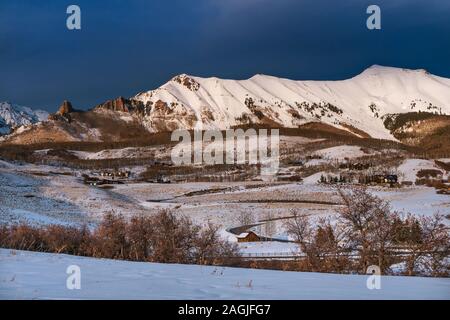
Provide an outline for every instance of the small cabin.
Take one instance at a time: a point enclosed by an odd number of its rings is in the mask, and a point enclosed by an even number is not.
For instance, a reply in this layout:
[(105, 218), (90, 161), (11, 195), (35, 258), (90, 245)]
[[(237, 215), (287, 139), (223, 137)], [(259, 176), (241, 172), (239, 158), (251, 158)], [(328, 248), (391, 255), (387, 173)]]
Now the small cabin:
[(397, 175), (389, 174), (386, 175), (380, 174), (378, 175), (373, 176), (371, 180), (376, 183), (381, 184), (387, 183), (392, 184), (396, 184), (398, 181), (398, 177)]
[(98, 173), (93, 173), (96, 175), (110, 179), (126, 179), (130, 177), (131, 176), (131, 172), (129, 171), (121, 171), (119, 170), (111, 171), (103, 170), (105, 171), (101, 171)]
[(385, 176), (385, 183), (397, 183), (398, 181), (398, 176), (396, 175), (390, 174), (392, 175), (389, 175)]
[(239, 235), (237, 237), (238, 242), (257, 242), (261, 241), (260, 237), (255, 233), (251, 231), (243, 233), (242, 233)]

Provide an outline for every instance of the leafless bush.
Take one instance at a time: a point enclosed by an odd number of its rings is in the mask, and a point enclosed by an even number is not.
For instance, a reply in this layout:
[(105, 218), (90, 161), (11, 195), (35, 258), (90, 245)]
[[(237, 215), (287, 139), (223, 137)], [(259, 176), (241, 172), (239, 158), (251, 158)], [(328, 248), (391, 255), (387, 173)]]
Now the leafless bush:
[(101, 257), (115, 259), (126, 259), (129, 254), (129, 242), (127, 238), (127, 223), (122, 215), (114, 215), (112, 212), (105, 214), (101, 223), (94, 233), (95, 244), (96, 248), (95, 254), (97, 254)]
[(154, 233), (154, 228), (152, 220), (146, 217), (140, 216), (136, 216), (131, 218), (128, 226), (127, 233), (129, 244), (129, 256), (130, 260), (141, 261), (149, 261), (152, 256), (153, 252), (152, 244), (152, 237)]
[(359, 271), (364, 272), (369, 264), (377, 264), (384, 273), (394, 261), (401, 261), (406, 262), (408, 274), (412, 275), (416, 272), (418, 264), (420, 264), (421, 273), (436, 275), (448, 274), (448, 261), (450, 241), (448, 229), (443, 222), (444, 216), (436, 214), (432, 217), (421, 216), (415, 217), (409, 214), (403, 219), (398, 212), (392, 211), (389, 203), (369, 193), (366, 188), (354, 188), (347, 191), (339, 190), (344, 206), (339, 212), (341, 226), (346, 229), (346, 235), (350, 244), (349, 249), (359, 251)]
[(190, 220), (185, 217), (177, 218), (172, 212), (163, 210), (157, 216), (153, 217), (154, 229), (151, 237), (153, 250), (152, 260), (160, 262), (179, 263), (195, 263), (195, 245), (196, 237), (200, 230), (199, 226), (194, 226)]
[(91, 246), (92, 239), (89, 230), (85, 226), (78, 228), (55, 225), (50, 225), (41, 231), (42, 242), (48, 252), (64, 253), (68, 254), (79, 255), (88, 250)]
[(406, 266), (406, 274), (411, 275), (420, 274), (436, 276), (445, 276), (449, 274), (449, 268), (450, 242), (449, 229), (444, 223), (444, 216), (439, 214), (429, 217), (408, 215), (404, 217), (391, 209), (389, 203), (369, 193), (366, 188), (354, 187), (346, 190), (338, 189), (343, 202), (337, 219), (333, 224), (328, 220), (321, 220), (313, 224), (307, 216), (301, 216), (294, 212), (293, 217), (285, 223), (286, 231), (300, 247), (305, 257), (300, 263), (302, 270), (332, 272), (354, 272), (365, 273), (369, 265), (378, 265), (383, 273), (389, 273), (391, 265), (403, 262)]
[(221, 240), (218, 231), (218, 227), (212, 224), (208, 223), (207, 227), (202, 229), (198, 236), (196, 240), (196, 261), (200, 264), (209, 264), (230, 265), (235, 263), (234, 259), (239, 256), (239, 252), (236, 245), (226, 241)]
[(376, 264), (384, 271), (387, 269), (390, 258), (386, 249), (392, 242), (392, 228), (393, 220), (397, 215), (391, 211), (389, 203), (373, 195), (363, 187), (354, 187), (348, 190), (338, 189), (340, 195), (344, 205), (339, 211), (339, 221), (346, 235), (349, 245), (349, 249), (358, 251), (359, 255), (359, 271), (364, 273), (369, 265)]
[(77, 228), (73, 227), (52, 225), (43, 227), (26, 225), (0, 226), (0, 247), (23, 250), (60, 253), (106, 258), (139, 261), (146, 261), (170, 263), (203, 264), (230, 264), (239, 254), (237, 246), (220, 238), (217, 227), (209, 224), (203, 229), (195, 225), (187, 217), (177, 217), (173, 212), (164, 210), (153, 216), (145, 216), (134, 217), (129, 220), (120, 215), (112, 213), (107, 213), (96, 229), (92, 231), (85, 227)]
[(315, 266), (318, 271), (333, 272), (347, 272), (353, 270), (353, 264), (348, 255), (345, 239), (343, 236), (343, 230), (340, 226), (333, 224), (327, 219), (320, 219), (316, 229), (312, 243), (312, 247), (314, 254), (316, 266)]
[(404, 246), (408, 253), (405, 257), (406, 267), (406, 274), (412, 275), (424, 273), (436, 276), (443, 276), (449, 274), (449, 267), (447, 258), (450, 254), (450, 238), (447, 227), (444, 222), (444, 215), (435, 214), (430, 217), (416, 217), (412, 215), (408, 215), (403, 221), (400, 220), (395, 222), (395, 237), (396, 243)]
[(306, 257), (306, 261), (301, 261), (302, 268), (311, 271), (336, 272), (351, 271), (350, 264), (348, 257), (343, 254), (346, 247), (342, 245), (341, 231), (337, 226), (332, 224), (327, 220), (321, 219), (317, 225), (313, 226), (308, 217), (299, 215), (294, 210), (293, 218), (288, 220), (285, 224), (286, 232), (292, 236), (299, 245), (302, 252)]
[(302, 248), (310, 241), (312, 233), (312, 229), (311, 224), (307, 216), (299, 215), (297, 212), (293, 211), (293, 218), (286, 221), (285, 226), (287, 233), (291, 235), (294, 239)]

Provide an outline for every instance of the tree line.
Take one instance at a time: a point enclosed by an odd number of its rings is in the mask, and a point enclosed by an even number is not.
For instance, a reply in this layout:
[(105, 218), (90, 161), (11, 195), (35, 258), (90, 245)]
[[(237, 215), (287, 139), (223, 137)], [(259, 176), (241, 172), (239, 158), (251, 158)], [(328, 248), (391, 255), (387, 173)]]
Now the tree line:
[(333, 272), (365, 273), (370, 265), (377, 265), (383, 274), (393, 273), (390, 267), (394, 264), (402, 267), (402, 273), (409, 275), (424, 274), (435, 276), (448, 276), (450, 272), (449, 258), (450, 254), (450, 242), (449, 229), (444, 222), (445, 217), (437, 213), (431, 216), (417, 216), (394, 211), (388, 202), (372, 194), (364, 187), (353, 187), (349, 189), (337, 189), (344, 205), (338, 211), (337, 219), (319, 219), (318, 223), (313, 223), (310, 217), (293, 213), (293, 218), (288, 220), (285, 224), (287, 232), (296, 242), (306, 257), (301, 263), (304, 270), (312, 271)]
[(25, 224), (11, 225), (4, 225), (0, 227), (0, 247), (13, 249), (55, 253), (61, 253), (99, 258), (168, 263), (223, 265), (229, 265), (239, 253), (236, 245), (221, 238), (218, 232), (218, 227), (209, 223), (203, 228), (195, 224), (189, 219), (183, 216), (178, 217), (173, 212), (164, 210), (153, 216), (135, 216), (128, 219), (121, 215), (107, 212), (96, 229), (91, 229), (86, 226), (78, 227), (60, 225), (34, 226)]

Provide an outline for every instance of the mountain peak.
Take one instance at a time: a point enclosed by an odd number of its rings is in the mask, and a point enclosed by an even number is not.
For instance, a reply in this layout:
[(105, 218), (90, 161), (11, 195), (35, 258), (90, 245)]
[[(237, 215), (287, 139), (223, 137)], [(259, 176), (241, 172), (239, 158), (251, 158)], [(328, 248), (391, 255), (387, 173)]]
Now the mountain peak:
[(195, 78), (186, 74), (181, 74), (179, 75), (174, 77), (171, 81), (175, 82), (181, 85), (182, 85), (191, 91), (198, 91), (200, 87), (200, 85), (195, 79)]
[(13, 104), (9, 102), (0, 102), (0, 135), (5, 134), (9, 134), (13, 128), (29, 125), (45, 120), (48, 116), (48, 113), (46, 111), (38, 110), (33, 110), (30, 108), (17, 105)]
[(395, 67), (378, 65), (379, 64), (374, 64), (369, 67), (362, 72), (361, 74), (365, 74), (378, 75), (387, 73), (391, 73), (412, 72), (416, 72), (425, 74), (429, 74), (429, 72), (425, 69), (412, 69)]
[(373, 65), (372, 65), (363, 71), (361, 74), (371, 74), (376, 75), (386, 73), (399, 72), (403, 71), (407, 71), (408, 69), (397, 68), (397, 67), (384, 66), (376, 64), (375, 64)]
[[(292, 80), (259, 74), (245, 80), (219, 79), (214, 77), (204, 78), (181, 74), (172, 78), (169, 82), (156, 89), (141, 93), (128, 99), (121, 97), (106, 102), (92, 109), (96, 111), (105, 110), (102, 116), (111, 115), (109, 111), (126, 112), (115, 117), (124, 121), (134, 120), (150, 132), (168, 132), (178, 129), (195, 129), (199, 123), (206, 129), (218, 129), (223, 130), (238, 126), (256, 125), (295, 128), (311, 122), (319, 122), (352, 132), (364, 132), (356, 135), (365, 135), (382, 139), (393, 139), (392, 133), (384, 126), (384, 117), (395, 114), (413, 112), (426, 112), (438, 114), (450, 114), (450, 79), (423, 74), (424, 70), (411, 70), (377, 65), (373, 65), (357, 76), (347, 80), (327, 81), (310, 81)], [(59, 111), (66, 116), (54, 114), (51, 119), (70, 121), (71, 106), (67, 100)]]
[(272, 76), (259, 73), (254, 75), (250, 78), (248, 79), (251, 80), (264, 79), (267, 78), (276, 78)]
[(412, 70), (380, 65), (372, 65), (354, 78), (338, 81), (313, 81), (291, 80), (263, 74), (257, 74), (248, 79), (242, 80), (194, 77), (184, 74), (180, 74), (161, 87), (138, 95), (132, 98), (149, 105), (145, 120), (147, 127), (154, 131), (170, 131), (175, 128), (192, 129), (200, 120), (205, 128), (226, 129), (235, 126), (253, 124), (267, 124), (275, 126), (296, 127), (310, 121), (320, 121), (334, 126), (349, 125), (365, 132), (372, 137), (387, 139), (392, 138), (391, 134), (384, 126), (382, 117), (387, 114), (423, 111), (450, 114), (450, 79), (443, 78), (438, 81), (432, 76), (425, 76), (422, 70)]
[(386, 66), (385, 66), (377, 64), (374, 64), (370, 66), (366, 69), (385, 69), (390, 68), (392, 67)]
[(66, 100), (65, 99), (59, 108), (59, 109), (57, 113), (58, 114), (62, 115), (70, 113), (74, 111), (74, 110), (70, 101)]

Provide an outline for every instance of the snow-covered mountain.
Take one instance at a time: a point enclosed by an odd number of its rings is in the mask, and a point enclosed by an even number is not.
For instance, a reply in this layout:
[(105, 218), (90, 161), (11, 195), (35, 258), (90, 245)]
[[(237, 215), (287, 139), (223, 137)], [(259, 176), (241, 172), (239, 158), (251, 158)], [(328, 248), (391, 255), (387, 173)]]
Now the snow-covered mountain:
[(31, 108), (20, 106), (6, 102), (0, 102), (0, 135), (9, 134), (13, 128), (30, 125), (38, 122), (46, 120), (48, 118), (48, 114), (46, 111), (38, 110), (32, 110)]
[[(313, 130), (318, 127), (332, 126), (358, 136), (402, 141), (405, 130), (412, 133), (408, 139), (419, 145), (425, 135), (433, 135), (436, 130), (447, 132), (450, 125), (450, 114), (450, 79), (433, 75), (424, 70), (412, 70), (374, 65), (351, 79), (336, 81), (297, 81), (258, 74), (246, 80), (228, 80), (216, 78), (202, 78), (183, 74), (175, 77), (157, 89), (140, 93), (130, 98), (121, 97), (107, 101), (85, 112), (74, 110), (67, 100), (55, 114), (50, 115), (49, 120), (24, 132), (17, 131), (7, 138), (9, 142), (23, 144), (46, 142), (83, 141), (111, 141), (139, 139), (149, 132), (168, 132), (178, 129), (225, 129), (237, 126), (259, 125), (263, 126), (297, 128), (301, 126)], [(11, 126), (36, 122), (48, 117), (46, 113), (2, 103), (0, 107), (0, 120), (8, 132)], [(439, 135), (437, 142), (445, 138)], [(320, 126), (309, 123), (320, 122)]]
[(216, 78), (202, 78), (183, 74), (175, 77), (158, 89), (140, 93), (130, 99), (144, 102), (143, 123), (151, 131), (172, 130), (178, 128), (217, 128), (224, 129), (233, 126), (252, 123), (273, 124), (289, 127), (294, 127), (312, 121), (320, 121), (347, 130), (357, 132), (356, 128), (376, 138), (394, 139), (383, 123), (385, 116), (389, 114), (424, 111), (442, 114), (450, 114), (450, 79), (433, 75), (424, 70), (412, 70), (374, 65), (353, 78), (339, 81), (297, 81), (264, 75), (257, 75), (245, 80), (227, 80)]

